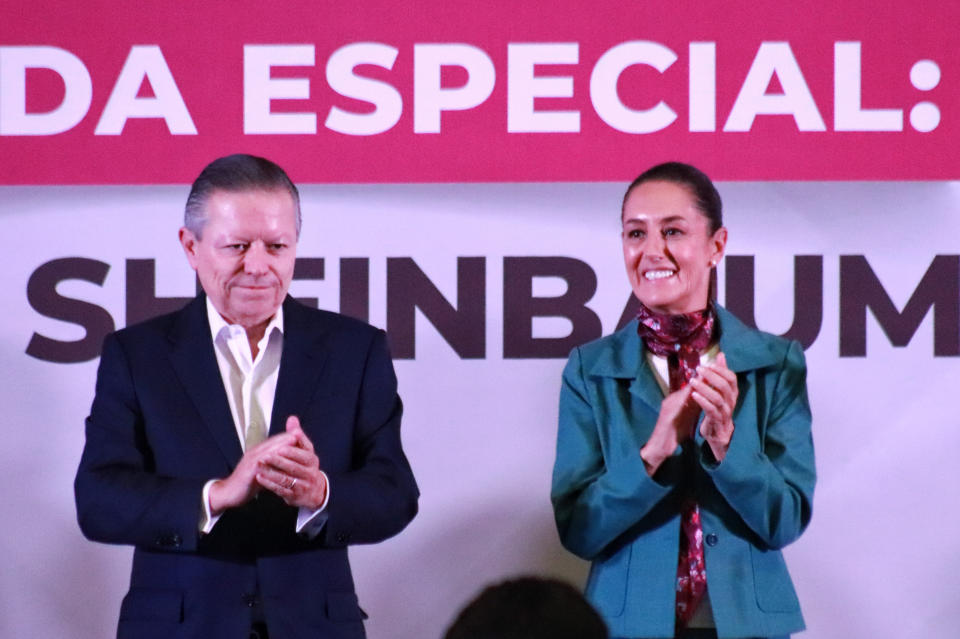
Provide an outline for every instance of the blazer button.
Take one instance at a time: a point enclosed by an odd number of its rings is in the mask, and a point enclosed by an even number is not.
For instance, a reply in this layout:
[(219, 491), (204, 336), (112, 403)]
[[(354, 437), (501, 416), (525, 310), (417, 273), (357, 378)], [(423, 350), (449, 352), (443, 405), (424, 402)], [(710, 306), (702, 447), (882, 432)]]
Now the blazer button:
[(345, 543), (349, 541), (350, 537), (351, 536), (347, 533), (342, 532), (337, 534), (336, 539), (338, 543)]
[(716, 546), (718, 542), (718, 537), (715, 533), (711, 533), (706, 536), (706, 541), (707, 545), (711, 546)]
[(181, 546), (182, 542), (182, 538), (179, 534), (174, 533), (161, 535), (155, 540), (156, 545), (160, 547), (172, 547), (176, 548)]

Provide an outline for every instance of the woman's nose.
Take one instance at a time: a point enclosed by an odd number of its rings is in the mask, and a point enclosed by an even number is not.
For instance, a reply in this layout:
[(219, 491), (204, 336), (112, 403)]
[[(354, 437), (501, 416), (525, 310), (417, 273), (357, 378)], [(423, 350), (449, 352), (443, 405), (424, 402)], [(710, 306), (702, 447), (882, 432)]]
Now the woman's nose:
[(644, 249), (644, 253), (651, 257), (663, 257), (666, 253), (666, 242), (664, 238), (658, 234), (650, 234), (646, 239)]

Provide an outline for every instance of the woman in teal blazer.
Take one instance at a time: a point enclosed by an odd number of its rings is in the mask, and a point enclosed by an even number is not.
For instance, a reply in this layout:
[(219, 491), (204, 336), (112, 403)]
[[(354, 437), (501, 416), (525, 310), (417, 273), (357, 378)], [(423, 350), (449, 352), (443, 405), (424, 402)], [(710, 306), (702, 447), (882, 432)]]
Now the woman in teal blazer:
[[(613, 637), (773, 637), (804, 629), (803, 618), (780, 550), (801, 535), (810, 520), (815, 473), (803, 351), (799, 344), (751, 329), (710, 300), (710, 272), (722, 256), (726, 241), (719, 196), (707, 177), (689, 165), (670, 163), (647, 170), (627, 189), (622, 212), (624, 256), (629, 280), (642, 309), (639, 317), (614, 334), (574, 349), (563, 373), (557, 451), (551, 495), (561, 542), (572, 552), (592, 562), (585, 593), (607, 622)], [(662, 358), (650, 350), (663, 341), (649, 328), (692, 317), (706, 329), (688, 367), (670, 351)], [(692, 571), (683, 588), (706, 576), (705, 593), (680, 596), (677, 589), (688, 568)], [(688, 381), (681, 379), (685, 365)]]

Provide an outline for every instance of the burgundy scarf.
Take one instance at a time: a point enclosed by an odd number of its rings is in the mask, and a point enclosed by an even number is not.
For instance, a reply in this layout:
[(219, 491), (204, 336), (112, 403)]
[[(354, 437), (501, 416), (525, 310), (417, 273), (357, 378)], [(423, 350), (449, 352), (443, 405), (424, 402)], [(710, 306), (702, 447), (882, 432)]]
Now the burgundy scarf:
[(656, 355), (668, 358), (670, 390), (675, 391), (685, 386), (693, 376), (696, 369), (700, 362), (700, 355), (712, 342), (716, 314), (712, 303), (703, 311), (674, 315), (658, 313), (651, 310), (641, 303), (638, 312), (638, 332), (647, 349)]
[[(670, 391), (677, 391), (688, 383), (700, 362), (700, 353), (708, 347), (713, 337), (716, 312), (712, 303), (705, 310), (692, 313), (672, 315), (656, 313), (641, 304), (638, 313), (638, 332), (646, 347), (656, 355), (667, 357), (670, 381)], [(676, 587), (676, 627), (678, 632), (682, 631), (691, 620), (706, 591), (707, 584), (702, 526), (698, 504), (691, 496), (681, 503), (681, 528)]]

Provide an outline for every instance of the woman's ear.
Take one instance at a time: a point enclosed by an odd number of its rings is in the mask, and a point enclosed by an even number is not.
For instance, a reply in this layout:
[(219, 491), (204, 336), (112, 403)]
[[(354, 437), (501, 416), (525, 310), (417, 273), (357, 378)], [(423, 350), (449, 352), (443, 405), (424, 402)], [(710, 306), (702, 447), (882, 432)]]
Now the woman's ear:
[(713, 268), (720, 262), (724, 254), (727, 241), (727, 229), (724, 227), (720, 227), (713, 235), (710, 240), (712, 250), (711, 252), (710, 263)]

